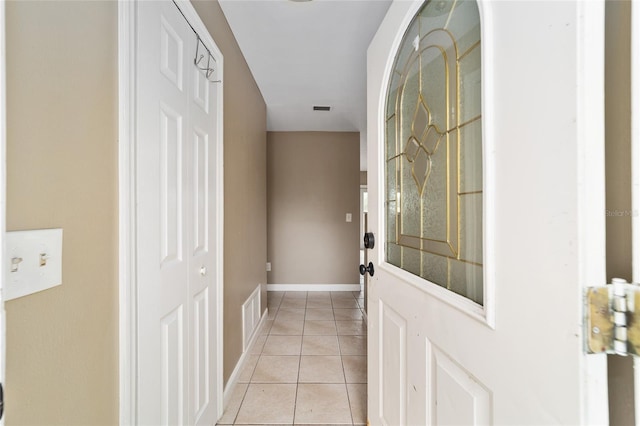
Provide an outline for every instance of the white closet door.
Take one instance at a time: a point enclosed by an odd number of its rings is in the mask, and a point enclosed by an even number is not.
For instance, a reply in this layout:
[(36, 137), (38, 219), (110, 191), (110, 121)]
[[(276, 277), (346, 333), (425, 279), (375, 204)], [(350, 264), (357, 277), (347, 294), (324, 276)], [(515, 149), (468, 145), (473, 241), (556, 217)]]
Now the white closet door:
[(213, 424), (217, 413), (214, 385), (215, 356), (213, 330), (215, 300), (213, 250), (215, 237), (210, 218), (214, 215), (215, 197), (210, 195), (214, 187), (214, 143), (213, 89), (203, 73), (195, 67), (193, 60), (198, 42), (194, 33), (174, 3), (170, 1), (138, 2), (137, 133), (136, 169), (137, 174), (138, 355), (138, 419), (141, 424)]
[[(190, 258), (189, 292), (188, 299), (192, 308), (190, 314), (190, 341), (192, 345), (191, 362), (189, 375), (192, 379), (190, 386), (189, 424), (211, 425), (214, 420), (215, 390), (215, 364), (211, 362), (215, 356), (214, 330), (215, 288), (215, 224), (213, 219), (218, 201), (215, 195), (216, 175), (214, 168), (216, 161), (216, 150), (214, 146), (217, 132), (214, 114), (215, 105), (214, 100), (218, 94), (219, 86), (207, 79), (205, 72), (197, 68), (190, 61), (188, 69), (192, 76), (189, 82), (189, 122), (186, 136), (191, 146), (187, 172), (190, 176), (191, 182), (189, 186), (190, 196), (189, 240), (188, 254)], [(190, 40), (188, 54), (188, 58), (193, 59), (196, 54), (196, 40)], [(204, 51), (201, 43), (198, 48), (199, 55)], [(205, 50), (202, 62), (206, 62), (207, 54)]]

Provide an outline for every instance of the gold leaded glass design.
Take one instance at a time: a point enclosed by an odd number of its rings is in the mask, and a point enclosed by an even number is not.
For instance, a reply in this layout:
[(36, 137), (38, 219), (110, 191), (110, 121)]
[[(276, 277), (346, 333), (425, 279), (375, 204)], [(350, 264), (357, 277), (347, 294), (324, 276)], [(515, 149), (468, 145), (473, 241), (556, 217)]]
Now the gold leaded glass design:
[(388, 89), (385, 115), (386, 133), (386, 213), (387, 232), (386, 257), (388, 262), (482, 304), (483, 300), (483, 253), (482, 212), (483, 204), (480, 19), (476, 2), (464, 0), (427, 0), (406, 31), (397, 53)]

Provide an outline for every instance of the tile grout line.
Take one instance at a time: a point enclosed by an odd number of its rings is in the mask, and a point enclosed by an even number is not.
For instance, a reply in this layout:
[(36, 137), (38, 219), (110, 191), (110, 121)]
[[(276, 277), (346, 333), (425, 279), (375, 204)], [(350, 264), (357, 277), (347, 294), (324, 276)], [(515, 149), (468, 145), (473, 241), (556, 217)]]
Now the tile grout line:
[[(252, 384), (251, 380), (255, 371), (257, 367), (257, 361), (255, 366), (254, 366), (248, 379), (247, 387), (243, 393), (240, 404), (239, 403), (238, 409), (233, 418), (232, 425), (235, 425), (243, 405), (250, 386)], [(279, 309), (280, 303), (277, 304), (279, 305), (274, 309), (276, 317)], [(264, 349), (264, 345), (263, 347), (258, 355), (258, 362), (260, 358)], [(265, 337), (265, 345), (268, 338), (269, 333)], [(264, 326), (267, 324), (263, 324), (263, 328)], [(237, 384), (242, 384), (241, 382)], [(270, 333), (270, 328), (269, 331)]]
[(308, 292), (305, 296), (305, 304), (303, 321), (301, 343), (299, 354), (297, 379), (296, 382), (296, 389), (294, 399), (292, 425), (296, 424), (297, 407), (297, 403), (298, 393), (300, 381), (300, 374), (302, 354), (302, 347), (304, 339), (304, 332), (306, 320), (305, 321), (307, 309), (307, 302)]
[[(362, 322), (364, 318), (363, 313), (358, 301), (358, 297), (353, 293), (352, 294), (353, 296), (357, 306), (360, 312), (360, 317), (358, 321)], [(349, 399), (350, 409), (351, 407), (351, 396), (349, 392), (349, 388), (347, 383), (347, 394)], [(352, 421), (353, 425), (356, 425), (354, 413), (352, 408), (351, 412), (352, 416)], [(345, 374), (345, 380), (346, 378), (346, 372)]]
[[(351, 405), (349, 392), (348, 388), (347, 383), (346, 371), (344, 365), (344, 360), (342, 352), (342, 347), (338, 333), (337, 324), (337, 319), (335, 324), (336, 330), (336, 337), (338, 342), (338, 346), (344, 379), (344, 384), (347, 397), (347, 403), (349, 408), (349, 412), (351, 419), (351, 424), (354, 425), (354, 420), (353, 411)], [(334, 319), (335, 317), (335, 310), (334, 312)], [(332, 302), (333, 305), (333, 299)]]
[(248, 383), (246, 388), (244, 392), (243, 391), (243, 395), (237, 411), (233, 419), (232, 424), (233, 425), (235, 425), (241, 409), (243, 404), (250, 385), (250, 383)]
[[(268, 333), (264, 336), (266, 336), (265, 343), (261, 349), (258, 355), (258, 361), (254, 367), (253, 366), (252, 372), (249, 378), (249, 382), (246, 389), (244, 394), (242, 403), (243, 403), (250, 386), (254, 384), (252, 380), (256, 370), (259, 362), (262, 357), (264, 352), (264, 348), (269, 337), (271, 332), (271, 328), (269, 328)], [(274, 322), (278, 314), (282, 303), (284, 299), (284, 295), (280, 298), (275, 311)], [(234, 425), (240, 412), (241, 404), (236, 415), (234, 421)]]
[[(340, 341), (335, 313), (335, 309), (339, 309), (334, 304), (333, 293), (329, 292), (329, 298), (331, 305), (335, 333), (343, 376), (343, 385), (347, 396), (346, 400), (350, 415), (351, 425), (355, 425), (354, 414), (351, 405), (348, 383), (344, 361), (344, 356), (342, 353), (342, 345)], [(300, 346), (296, 385), (296, 389), (294, 399), (294, 409), (292, 426), (296, 424), (297, 414), (297, 401), (300, 383), (302, 353), (306, 326), (306, 319), (309, 307), (309, 294), (307, 291), (304, 297), (303, 321)], [(252, 383), (253, 376), (257, 367), (257, 363), (253, 369), (249, 382), (242, 398), (242, 401), (234, 419), (234, 425), (245, 401), (248, 390)], [(273, 321), (277, 320), (287, 292), (285, 292), (274, 310), (275, 313)], [(264, 351), (266, 347), (266, 342), (271, 334), (271, 329), (266, 335), (265, 343), (261, 349), (259, 356), (258, 354), (259, 359), (264, 355)], [(353, 293), (351, 295), (355, 301), (357, 299)], [(313, 354), (309, 356), (327, 356), (325, 355), (317, 355)], [(329, 384), (324, 382), (320, 382), (317, 384)], [(358, 309), (362, 312), (362, 307)]]

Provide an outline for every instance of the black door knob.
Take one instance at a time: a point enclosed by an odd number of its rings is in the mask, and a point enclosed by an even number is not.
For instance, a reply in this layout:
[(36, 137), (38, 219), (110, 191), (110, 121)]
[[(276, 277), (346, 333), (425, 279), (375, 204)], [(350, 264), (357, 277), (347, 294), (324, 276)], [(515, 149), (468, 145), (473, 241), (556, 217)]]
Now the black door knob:
[(367, 272), (368, 272), (370, 276), (373, 276), (374, 274), (374, 264), (373, 266), (372, 262), (369, 262), (368, 266), (365, 267), (365, 265), (361, 264), (359, 267), (360, 274), (364, 276)]
[(368, 249), (372, 249), (374, 246), (375, 245), (375, 241), (374, 234), (370, 232), (366, 232), (364, 236), (364, 247)]

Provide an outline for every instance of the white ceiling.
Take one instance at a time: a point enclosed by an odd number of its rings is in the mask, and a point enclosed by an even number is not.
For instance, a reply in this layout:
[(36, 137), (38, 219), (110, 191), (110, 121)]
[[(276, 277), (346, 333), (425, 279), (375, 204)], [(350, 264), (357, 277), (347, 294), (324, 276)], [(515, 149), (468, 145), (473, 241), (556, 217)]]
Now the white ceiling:
[[(361, 131), (361, 169), (366, 170), (366, 50), (390, 4), (390, 0), (316, 0), (303, 2), (286, 0), (218, 0), (267, 104), (267, 126), (269, 131)], [(313, 105), (331, 106), (331, 111), (313, 111)]]

